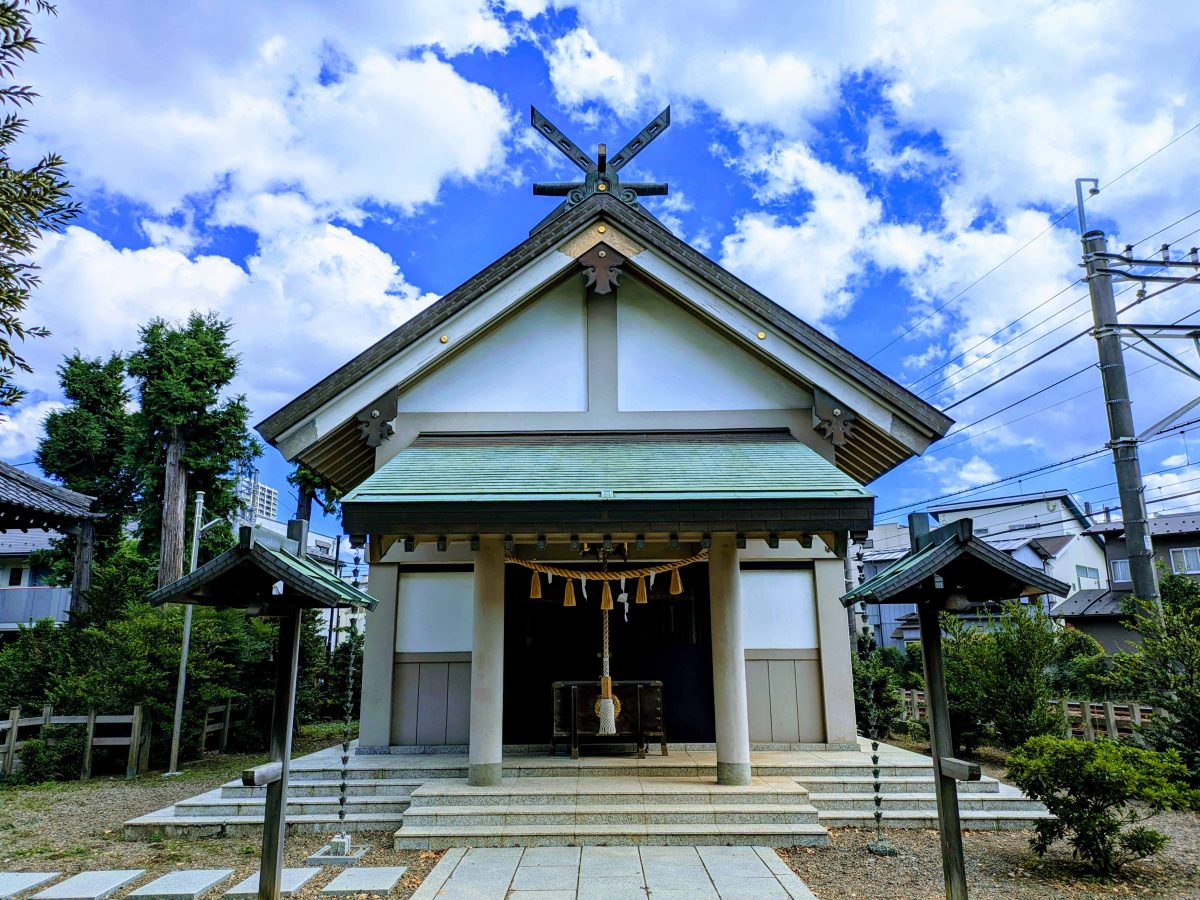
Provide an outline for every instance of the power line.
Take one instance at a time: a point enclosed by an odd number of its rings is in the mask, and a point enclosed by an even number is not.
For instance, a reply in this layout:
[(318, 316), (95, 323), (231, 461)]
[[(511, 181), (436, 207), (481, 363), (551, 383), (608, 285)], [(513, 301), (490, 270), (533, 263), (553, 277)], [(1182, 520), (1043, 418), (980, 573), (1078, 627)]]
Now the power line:
[[(1076, 207), (1072, 205), (1045, 228), (1023, 244), (944, 303), (936, 307), (929, 313), (867, 357), (868, 362), (909, 334), (937, 314), (958, 300), (970, 290), (1053, 229), (1073, 212)], [(1199, 121), (1162, 146), (1103, 185), (1100, 189), (1107, 189), (1146, 163), (1195, 130), (1200, 127)]]

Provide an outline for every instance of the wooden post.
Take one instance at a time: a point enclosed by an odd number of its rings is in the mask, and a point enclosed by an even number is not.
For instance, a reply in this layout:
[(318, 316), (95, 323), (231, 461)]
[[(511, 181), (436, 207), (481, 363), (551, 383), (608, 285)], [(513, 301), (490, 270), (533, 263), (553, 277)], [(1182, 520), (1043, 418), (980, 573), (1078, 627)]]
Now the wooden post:
[(132, 718), (130, 726), (130, 741), (127, 762), (126, 779), (133, 779), (138, 775), (140, 742), (141, 738), (143, 713), (141, 704), (136, 704), (133, 709)]
[(81, 771), (81, 780), (89, 780), (91, 774), (93, 754), (93, 742), (95, 737), (96, 719), (96, 712), (95, 708), (90, 708), (87, 715), (84, 756)]
[(219, 752), (223, 755), (226, 751), (231, 722), (232, 698), (227, 698), (224, 712), (222, 728), (220, 735), (219, 746)]
[(911, 696), (912, 718), (920, 722), (920, 710), (919, 706), (918, 693), (916, 689), (911, 690)]
[(198, 741), (198, 750), (201, 755), (205, 752), (206, 746), (207, 731), (209, 720), (210, 708), (206, 705), (204, 709), (204, 715)]
[(88, 593), (90, 589), (94, 550), (95, 524), (90, 520), (80, 521), (76, 538), (76, 547), (70, 606), (72, 615), (77, 616), (86, 612), (88, 607)]
[(927, 601), (918, 603), (918, 612), (925, 678), (925, 700), (933, 765), (944, 880), (948, 900), (968, 900), (956, 780), (943, 771), (942, 760), (955, 756), (950, 723), (942, 654), (940, 620), (941, 603)]
[(1104, 704), (1104, 711), (1107, 734), (1110, 740), (1114, 741), (1118, 740), (1118, 734), (1114, 703), (1107, 700)]
[(1060, 702), (1062, 715), (1065, 722), (1065, 736), (1068, 740), (1073, 737), (1073, 730), (1069, 707), (1069, 701), (1064, 697)]
[(284, 614), (279, 626), (279, 646), (276, 663), (274, 700), (270, 738), (271, 746), (271, 761), (281, 764), (280, 777), (268, 785), (264, 813), (264, 827), (258, 896), (267, 900), (279, 899), (286, 827), (287, 783), (289, 771), (295, 694), (298, 668), (301, 621), (301, 611), (298, 607)]
[(1084, 739), (1090, 742), (1095, 742), (1095, 735), (1092, 705), (1090, 700), (1080, 701), (1080, 705), (1083, 718), (1083, 733)]
[(9, 721), (9, 730), (7, 735), (4, 754), (3, 769), (5, 775), (11, 775), (14, 769), (16, 748), (18, 736), (20, 716), (20, 706), (10, 708)]
[(43, 706), (42, 715), (42, 720), (39, 732), (39, 736), (43, 741), (47, 740), (46, 730), (51, 726), (53, 715), (53, 708), (52, 704), (47, 704)]
[(1138, 728), (1142, 723), (1142, 706), (1140, 701), (1135, 701), (1130, 703), (1133, 725)]

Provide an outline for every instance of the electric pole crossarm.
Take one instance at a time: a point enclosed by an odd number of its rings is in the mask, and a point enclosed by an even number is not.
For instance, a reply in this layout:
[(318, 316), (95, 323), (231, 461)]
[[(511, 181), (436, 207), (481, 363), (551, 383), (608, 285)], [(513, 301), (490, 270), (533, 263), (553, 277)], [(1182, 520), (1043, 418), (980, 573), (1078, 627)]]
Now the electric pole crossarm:
[(1175, 276), (1135, 273), (1120, 269), (1111, 269), (1103, 268), (1094, 270), (1094, 275), (1108, 276), (1123, 281), (1174, 284), (1183, 284), (1200, 280), (1200, 275), (1183, 278)]
[[(1200, 380), (1200, 374), (1173, 355), (1160, 346), (1152, 339), (1136, 329), (1127, 329), (1162, 357), (1160, 361), (1164, 361), (1171, 366), (1195, 379)], [(1131, 347), (1151, 358), (1155, 358), (1140, 348), (1136, 343)]]
[(1181, 407), (1150, 427), (1137, 436), (1137, 440), (1140, 442), (1156, 434), (1196, 407), (1200, 405), (1200, 397), (1198, 397)]

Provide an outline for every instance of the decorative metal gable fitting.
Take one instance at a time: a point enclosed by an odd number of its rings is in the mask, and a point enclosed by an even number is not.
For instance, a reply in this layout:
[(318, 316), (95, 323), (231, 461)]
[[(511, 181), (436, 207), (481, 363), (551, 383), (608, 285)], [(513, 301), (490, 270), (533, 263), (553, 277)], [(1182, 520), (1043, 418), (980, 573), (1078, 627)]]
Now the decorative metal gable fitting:
[(854, 412), (820, 389), (815, 389), (812, 416), (814, 429), (821, 431), (836, 448), (844, 445), (857, 421)]
[(596, 294), (609, 294), (618, 284), (618, 279), (622, 273), (619, 267), (626, 260), (623, 256), (604, 242), (600, 242), (580, 257), (578, 261), (584, 268), (586, 287), (593, 289)]
[(668, 106), (636, 135), (612, 158), (607, 157), (606, 143), (599, 143), (596, 160), (592, 159), (541, 113), (535, 107), (531, 107), (531, 125), (584, 172), (584, 182), (566, 182), (534, 183), (533, 190), (534, 195), (567, 197), (564, 201), (531, 230), (531, 235), (593, 194), (609, 194), (636, 208), (639, 196), (662, 196), (668, 193), (667, 183), (641, 182), (621, 183), (617, 173), (670, 125), (670, 107)]

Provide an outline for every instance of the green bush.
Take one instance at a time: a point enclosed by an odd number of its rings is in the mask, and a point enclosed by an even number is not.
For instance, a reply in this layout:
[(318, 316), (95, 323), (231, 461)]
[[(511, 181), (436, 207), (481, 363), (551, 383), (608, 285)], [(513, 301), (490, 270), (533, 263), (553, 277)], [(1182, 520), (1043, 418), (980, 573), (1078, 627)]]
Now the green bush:
[(1165, 809), (1195, 809), (1200, 807), (1200, 792), (1187, 786), (1187, 768), (1174, 750), (1162, 754), (1104, 740), (1095, 743), (1049, 736), (1033, 737), (1007, 758), (1009, 775), (1023, 792), (1044, 803), (1055, 819), (1039, 821), (1030, 846), (1042, 856), (1056, 840), (1067, 839), (1076, 858), (1101, 875), (1118, 871), (1125, 863), (1157, 853), (1168, 841), (1162, 834), (1139, 823)]
[(1082, 631), (1068, 625), (1056, 631), (1054, 656), (1049, 671), (1051, 691), (1059, 698), (1100, 700), (1110, 699), (1112, 695), (1108, 683), (1110, 660), (1103, 647), (1096, 639)]
[(34, 784), (51, 781), (79, 779), (86, 747), (85, 733), (78, 727), (58, 726), (45, 729), (38, 738), (25, 741), (18, 754), (20, 765), (12, 780), (17, 783)]
[(1033, 736), (1063, 733), (1064, 723), (1061, 714), (1051, 703), (1053, 696), (1050, 670), (1058, 655), (1058, 630), (1046, 612), (1036, 605), (1024, 605), (1014, 601), (1002, 604), (1000, 615), (994, 620), (984, 641), (983, 658), (985, 670), (982, 674), (986, 701), (996, 741), (1006, 747), (1017, 747)]
[(886, 738), (899, 721), (902, 708), (899, 677), (893, 669), (885, 663), (879, 650), (873, 649), (868, 652), (856, 654), (853, 660), (853, 681), (857, 726), (860, 733), (867, 737), (878, 739)]
[(906, 721), (906, 726), (908, 738), (915, 743), (929, 743), (929, 733), (928, 724), (922, 720), (911, 718)]
[(956, 616), (943, 614), (941, 622), (944, 634), (943, 643), (943, 657), (949, 714), (955, 753), (969, 752), (979, 745), (987, 733), (987, 724), (991, 719), (986, 687), (987, 659), (990, 649), (990, 638), (982, 631), (972, 628)]
[(1135, 653), (1117, 653), (1113, 660), (1112, 682), (1117, 693), (1165, 710), (1165, 715), (1156, 716), (1135, 732), (1134, 739), (1139, 745), (1152, 749), (1177, 751), (1187, 766), (1192, 785), (1200, 787), (1200, 586), (1185, 576), (1163, 573), (1160, 582), (1163, 612), (1161, 617), (1136, 602), (1129, 623), (1142, 639)]

